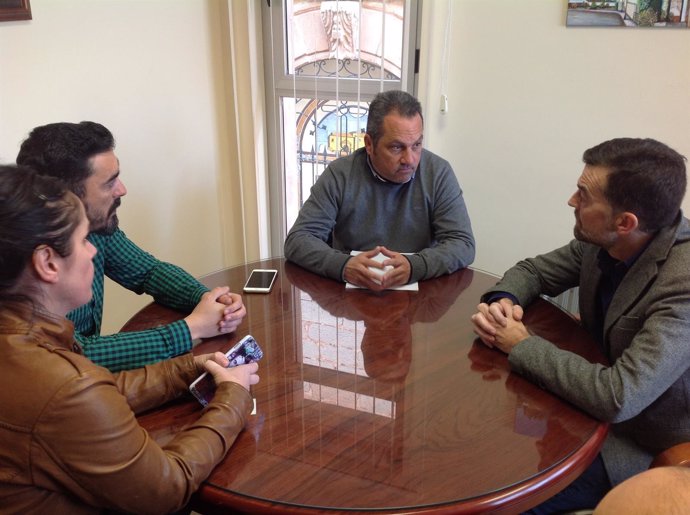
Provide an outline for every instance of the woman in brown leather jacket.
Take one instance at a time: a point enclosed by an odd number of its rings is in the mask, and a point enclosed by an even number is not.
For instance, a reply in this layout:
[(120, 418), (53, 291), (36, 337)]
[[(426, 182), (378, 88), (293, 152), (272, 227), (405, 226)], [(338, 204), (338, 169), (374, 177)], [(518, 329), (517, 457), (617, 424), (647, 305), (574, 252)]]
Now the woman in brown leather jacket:
[[(54, 179), (39, 176), (25, 167), (1, 166), (0, 179), (0, 513), (25, 513), (77, 514), (116, 510), (137, 513), (164, 513), (180, 509), (225, 454), (244, 425), (253, 403), (247, 389), (258, 381), (256, 363), (226, 369), (227, 359), (221, 353), (195, 357), (189, 354), (140, 369), (113, 374), (84, 357), (74, 339), (72, 325), (64, 314), (90, 300), (95, 249), (87, 239), (88, 223), (81, 201)], [(138, 424), (134, 414), (179, 397), (203, 370), (209, 370), (218, 384), (217, 394), (195, 423), (178, 434), (162, 448)]]

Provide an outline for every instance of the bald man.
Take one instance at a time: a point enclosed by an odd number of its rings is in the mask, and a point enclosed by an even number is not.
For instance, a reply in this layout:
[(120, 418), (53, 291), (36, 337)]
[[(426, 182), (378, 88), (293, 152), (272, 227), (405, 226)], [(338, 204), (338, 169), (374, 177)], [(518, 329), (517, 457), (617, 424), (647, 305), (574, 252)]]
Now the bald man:
[(594, 515), (687, 515), (690, 511), (690, 468), (682, 467), (658, 467), (646, 471), (634, 476), (620, 484), (609, 492), (596, 507)]

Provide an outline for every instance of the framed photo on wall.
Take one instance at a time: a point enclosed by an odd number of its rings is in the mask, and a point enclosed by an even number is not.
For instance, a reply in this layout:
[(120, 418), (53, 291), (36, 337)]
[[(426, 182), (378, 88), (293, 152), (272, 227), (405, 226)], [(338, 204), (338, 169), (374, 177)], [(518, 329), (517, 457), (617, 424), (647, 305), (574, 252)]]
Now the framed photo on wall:
[(30, 0), (0, 0), (0, 21), (8, 21), (31, 20), (32, 18), (30, 4)]
[(634, 27), (647, 27), (688, 28), (688, 6), (690, 0), (567, 0), (567, 26)]

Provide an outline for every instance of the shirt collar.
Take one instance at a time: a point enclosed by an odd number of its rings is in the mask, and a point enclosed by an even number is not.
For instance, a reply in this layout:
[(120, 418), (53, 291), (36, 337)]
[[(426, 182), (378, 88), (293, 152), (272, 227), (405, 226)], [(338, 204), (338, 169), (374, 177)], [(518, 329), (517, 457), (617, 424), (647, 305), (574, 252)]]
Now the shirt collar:
[(646, 249), (648, 247), (649, 243), (648, 243), (634, 255), (623, 261), (613, 258), (607, 251), (602, 248), (598, 254), (598, 260), (600, 269), (605, 272), (610, 271), (616, 267), (622, 266), (626, 271), (629, 270), (636, 261)]

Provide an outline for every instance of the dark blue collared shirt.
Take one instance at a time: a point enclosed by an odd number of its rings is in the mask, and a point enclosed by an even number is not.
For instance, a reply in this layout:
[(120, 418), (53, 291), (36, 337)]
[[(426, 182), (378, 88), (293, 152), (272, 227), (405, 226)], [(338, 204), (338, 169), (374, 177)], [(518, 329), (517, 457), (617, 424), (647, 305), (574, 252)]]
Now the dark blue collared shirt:
[(646, 246), (634, 255), (626, 260), (622, 261), (614, 258), (604, 249), (600, 249), (598, 256), (598, 266), (602, 274), (598, 287), (597, 298), (597, 330), (596, 335), (599, 340), (603, 342), (603, 333), (604, 321), (614, 295), (629, 270), (644, 250)]

